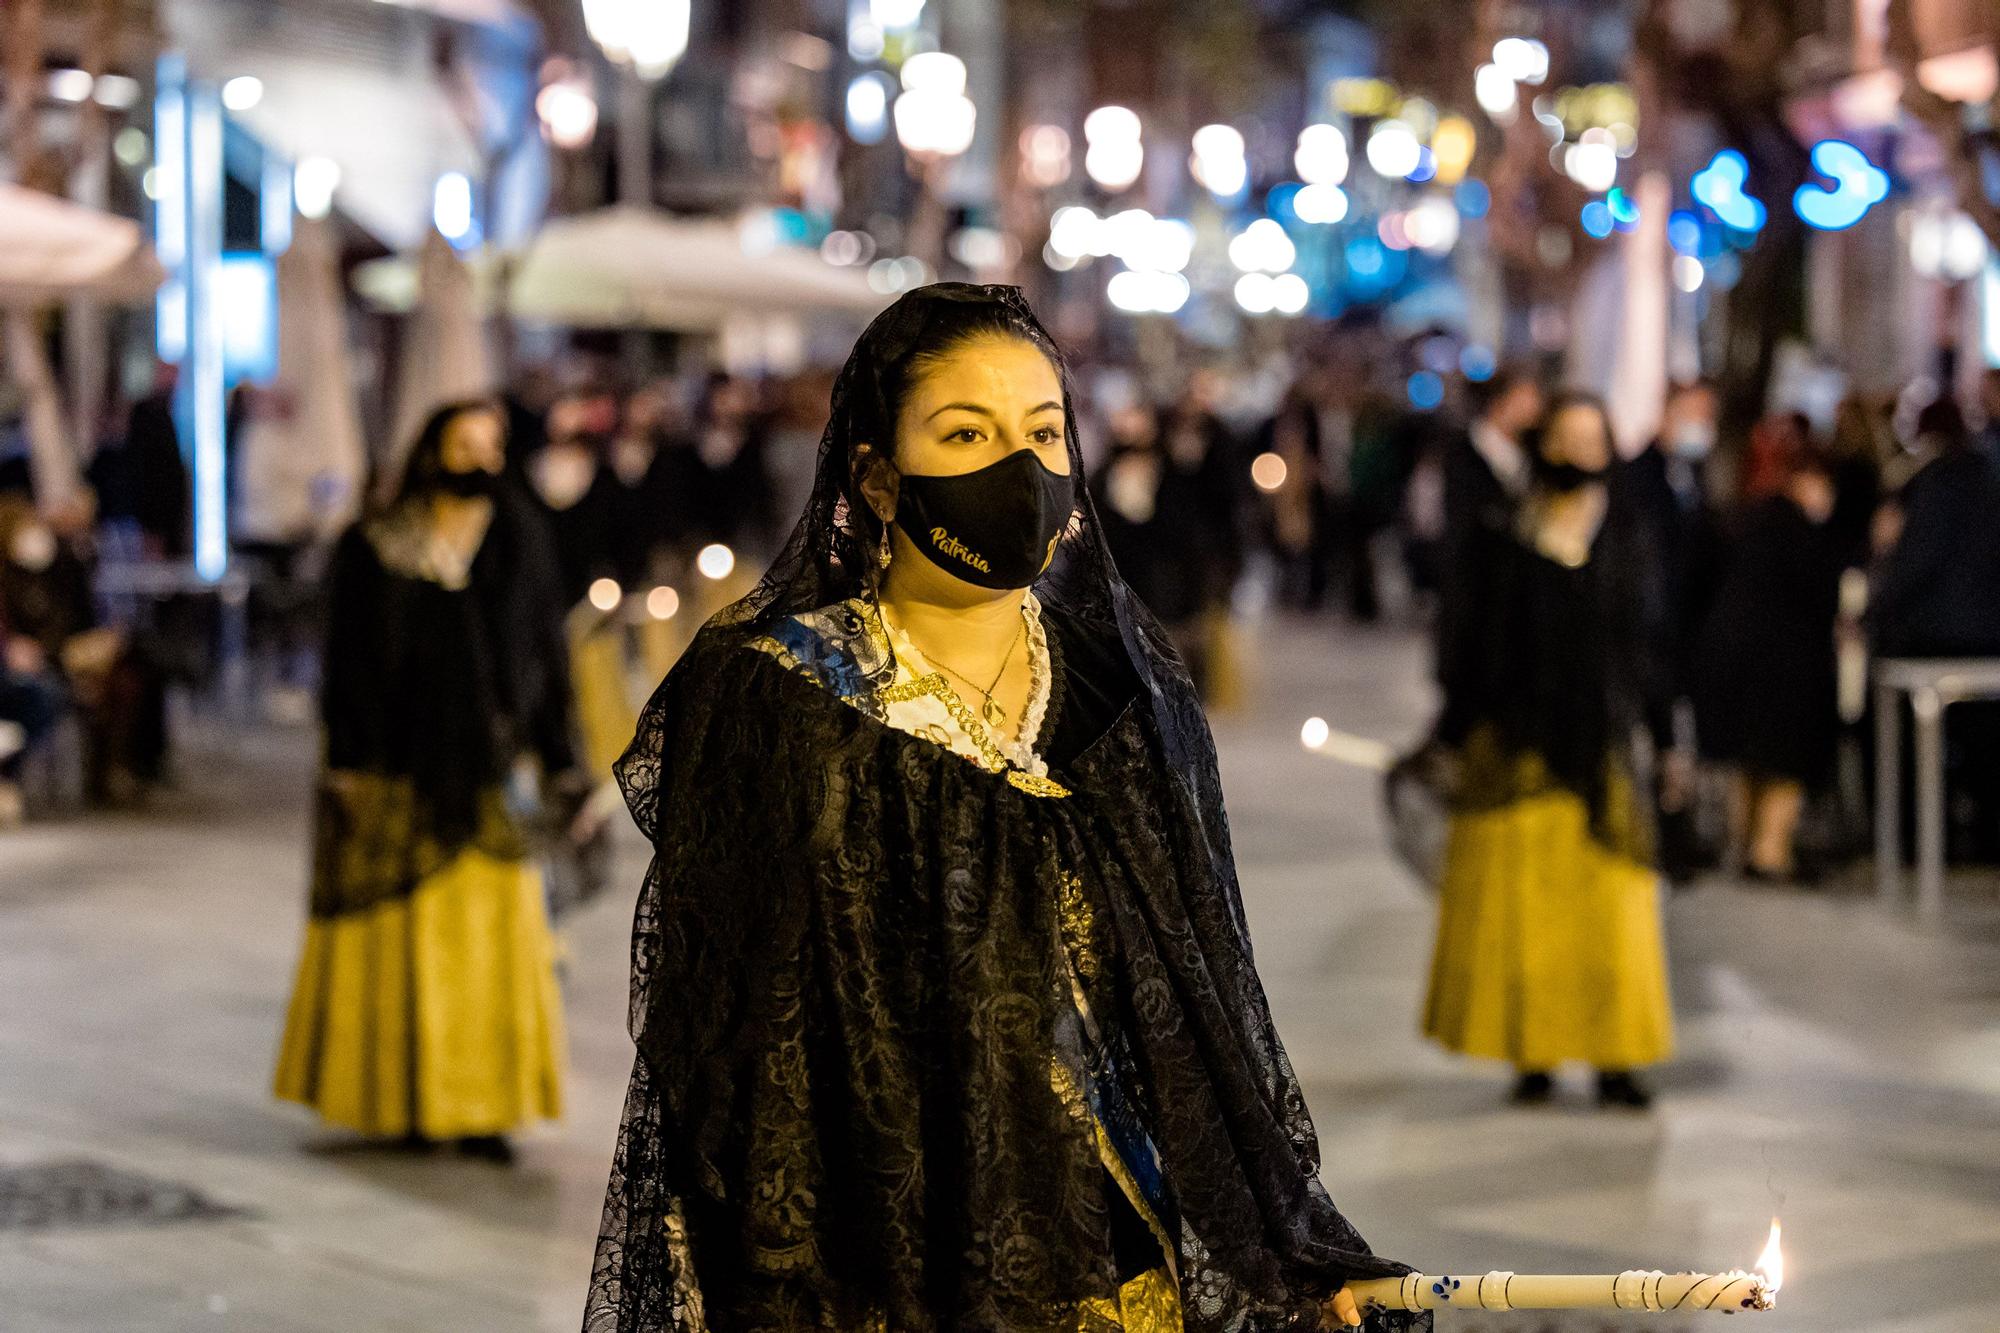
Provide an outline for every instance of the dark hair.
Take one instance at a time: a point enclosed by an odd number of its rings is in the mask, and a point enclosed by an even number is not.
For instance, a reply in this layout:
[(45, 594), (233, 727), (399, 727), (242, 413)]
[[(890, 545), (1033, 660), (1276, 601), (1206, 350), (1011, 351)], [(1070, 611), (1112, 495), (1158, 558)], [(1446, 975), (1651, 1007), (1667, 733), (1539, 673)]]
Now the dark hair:
[(1513, 390), (1524, 385), (1539, 386), (1539, 377), (1529, 365), (1519, 362), (1502, 364), (1486, 380), (1469, 382), (1467, 392), (1468, 403), (1474, 416), (1482, 416)]
[(450, 424), (462, 415), (481, 411), (501, 414), (500, 406), (492, 400), (479, 398), (459, 400), (437, 407), (426, 420), (407, 456), (399, 485), (393, 498), (399, 500), (407, 497), (431, 493), (441, 488), (447, 471), (443, 461), (443, 442)]
[(1607, 467), (1616, 463), (1618, 457), (1607, 408), (1602, 398), (1587, 391), (1567, 389), (1556, 394), (1548, 403), (1534, 430), (1527, 453), (1531, 470), (1538, 476), (1551, 475), (1562, 470), (1563, 465), (1546, 458), (1542, 447), (1553, 422), (1562, 412), (1579, 407), (1588, 408), (1596, 412), (1602, 427), (1608, 452)]
[[(969, 343), (983, 338), (1012, 337), (1029, 343), (1048, 357), (1062, 384), (1066, 412), (1069, 399), (1067, 366), (1055, 344), (1019, 301), (998, 299), (994, 293), (1013, 290), (964, 284), (939, 284), (920, 289), (926, 299), (908, 304), (919, 317), (878, 352), (870, 384), (859, 385), (852, 407), (854, 415), (850, 449), (870, 446), (872, 458), (895, 459), (897, 426), (904, 400), (927, 371)], [(850, 516), (867, 542), (881, 540), (881, 521), (867, 504), (856, 504)], [(851, 453), (847, 465), (857, 497), (863, 473), (859, 453)]]
[(984, 338), (1014, 338), (1028, 343), (1047, 356), (1067, 390), (1067, 372), (1063, 357), (1042, 328), (1013, 307), (988, 300), (957, 300), (946, 298), (926, 303), (924, 322), (904, 346), (895, 350), (877, 369), (878, 414), (860, 437), (888, 457), (894, 457), (896, 425), (906, 398), (925, 373), (969, 343)]
[(1915, 427), (1918, 437), (1935, 437), (1945, 449), (1955, 448), (1967, 441), (1969, 434), (1964, 415), (1956, 400), (1949, 396), (1940, 396), (1924, 406), (1919, 412)]

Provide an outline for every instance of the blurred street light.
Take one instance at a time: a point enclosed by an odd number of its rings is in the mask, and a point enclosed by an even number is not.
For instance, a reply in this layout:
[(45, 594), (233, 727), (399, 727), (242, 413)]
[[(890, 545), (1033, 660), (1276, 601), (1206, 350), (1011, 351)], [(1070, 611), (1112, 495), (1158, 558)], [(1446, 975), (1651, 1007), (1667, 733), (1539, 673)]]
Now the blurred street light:
[(1259, 489), (1269, 493), (1281, 489), (1285, 483), (1289, 469), (1283, 457), (1276, 452), (1265, 452), (1256, 457), (1251, 466), (1252, 481)]
[(222, 85), (221, 99), (225, 108), (235, 113), (252, 109), (262, 100), (264, 89), (262, 81), (254, 76), (242, 75), (230, 79)]
[(926, 0), (870, 0), (870, 13), (875, 22), (885, 29), (894, 30), (908, 29), (916, 25), (921, 16)]
[(586, 29), (605, 55), (623, 69), (617, 123), (619, 133), (617, 161), (621, 194), (626, 202), (649, 206), (653, 203), (652, 172), (653, 106), (650, 84), (666, 75), (686, 52), (689, 39), (690, 0), (582, 0)]
[(1493, 47), (1492, 62), (1514, 82), (1538, 85), (1546, 80), (1549, 70), (1549, 54), (1545, 45), (1538, 40), (1510, 37), (1501, 40)]
[(583, 75), (566, 61), (552, 60), (544, 66), (542, 87), (537, 95), (535, 106), (544, 137), (558, 148), (572, 151), (586, 146), (594, 136), (599, 114), (596, 99)]
[(1296, 257), (1296, 248), (1280, 224), (1270, 218), (1261, 218), (1252, 222), (1229, 242), (1228, 253), (1233, 265), (1247, 273), (1279, 273), (1289, 268)]
[(463, 172), (451, 171), (439, 176), (434, 186), (433, 221), (438, 232), (460, 249), (475, 243), (472, 187), (469, 179)]
[(1475, 98), (1483, 110), (1495, 120), (1504, 123), (1512, 120), (1517, 108), (1518, 95), (1515, 81), (1496, 65), (1483, 63), (1476, 69), (1474, 86)]
[(1350, 168), (1350, 156), (1346, 137), (1337, 126), (1323, 123), (1309, 124), (1300, 132), (1294, 156), (1294, 164), (1302, 180), (1312, 185), (1337, 186), (1345, 180)]
[(126, 75), (107, 73), (97, 76), (92, 99), (99, 105), (114, 110), (125, 110), (136, 104), (142, 87), (137, 80)]
[(1023, 131), (1020, 138), (1023, 178), (1039, 188), (1051, 188), (1068, 180), (1072, 172), (1070, 135), (1059, 126), (1048, 124), (1031, 125)]
[(1348, 214), (1350, 205), (1347, 193), (1336, 184), (1312, 184), (1304, 187), (1293, 198), (1293, 209), (1300, 221), (1310, 224), (1333, 224), (1342, 221)]
[(846, 95), (846, 126), (851, 137), (858, 143), (870, 145), (880, 142), (887, 132), (889, 100), (893, 87), (885, 73), (874, 71), (857, 76), (849, 85)]
[(684, 54), (689, 40), (690, 0), (583, 0), (584, 19), (590, 36), (612, 61), (628, 66), (643, 79), (656, 80), (667, 74)]
[(1118, 191), (1130, 187), (1139, 177), (1143, 169), (1144, 153), (1141, 122), (1135, 113), (1125, 107), (1112, 105), (1097, 108), (1085, 119), (1084, 128), (1088, 147), (1085, 160), (1085, 170), (1092, 180), (1107, 190)]
[(1600, 193), (1611, 188), (1616, 181), (1618, 168), (1618, 158), (1607, 133), (1606, 140), (1601, 142), (1588, 140), (1567, 146), (1563, 155), (1563, 169), (1570, 179), (1583, 189), (1592, 193)]
[(1372, 169), (1382, 176), (1392, 179), (1404, 179), (1416, 170), (1421, 160), (1422, 146), (1410, 126), (1398, 120), (1391, 119), (1378, 122), (1371, 131), (1366, 148), (1366, 155)]
[(705, 577), (714, 582), (728, 577), (735, 567), (736, 559), (734, 552), (727, 545), (716, 543), (702, 547), (697, 556), (697, 569)]
[(66, 68), (52, 71), (47, 75), (47, 95), (58, 101), (77, 104), (90, 100), (94, 85), (94, 80), (90, 73), (82, 69)]
[(294, 169), (293, 192), (298, 210), (302, 216), (313, 219), (324, 218), (330, 213), (335, 192), (341, 179), (341, 170), (337, 162), (327, 157), (312, 156), (301, 159)]
[(1128, 313), (1149, 313), (1172, 314), (1181, 309), (1189, 298), (1190, 290), (1187, 280), (1176, 273), (1127, 270), (1113, 275), (1107, 285), (1107, 296), (1113, 306)]
[(918, 157), (955, 157), (969, 149), (974, 137), (976, 106), (965, 94), (967, 71), (961, 59), (943, 52), (924, 52), (910, 57), (901, 68), (904, 91), (893, 105), (897, 139), (907, 151)]
[(1190, 167), (1195, 179), (1216, 196), (1226, 199), (1233, 198), (1243, 190), (1248, 180), (1244, 138), (1240, 132), (1227, 124), (1204, 125), (1193, 134), (1191, 144)]

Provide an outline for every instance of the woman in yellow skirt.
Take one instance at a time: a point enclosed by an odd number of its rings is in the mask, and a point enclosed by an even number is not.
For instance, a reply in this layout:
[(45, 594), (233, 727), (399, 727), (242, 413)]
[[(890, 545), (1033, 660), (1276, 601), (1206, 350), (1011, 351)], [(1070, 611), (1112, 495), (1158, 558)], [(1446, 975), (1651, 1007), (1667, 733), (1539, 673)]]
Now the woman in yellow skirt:
[(1643, 1110), (1651, 1095), (1634, 1072), (1671, 1054), (1672, 1025), (1656, 877), (1633, 769), (1633, 735), (1642, 715), (1640, 654), (1643, 607), (1636, 553), (1609, 475), (1615, 461), (1604, 411), (1593, 399), (1574, 395), (1556, 400), (1531, 448), (1534, 481), (1518, 505), (1470, 517), (1479, 530), (1465, 535), (1469, 557), (1443, 575), (1464, 583), (1450, 604), (1466, 609), (1456, 623), (1440, 625), (1439, 675), (1446, 697), (1429, 771), (1444, 775), (1449, 816), (1440, 877), (1441, 915), (1424, 1017), (1425, 1033), (1456, 1052), (1511, 1062), (1518, 1072), (1517, 1101), (1548, 1101), (1558, 1065), (1574, 1061), (1595, 1067), (1600, 1103)]
[(503, 419), (489, 404), (467, 403), (439, 409), (412, 450), (400, 496), (344, 535), (335, 556), (324, 690), (325, 767), (318, 798), (309, 920), (274, 1081), (277, 1096), (310, 1106), (328, 1121), (375, 1138), (421, 1143), (456, 1142), (467, 1154), (508, 1161), (507, 1132), (559, 1113), (563, 1037), (542, 879), (506, 795), (521, 761), (537, 759), (545, 776), (566, 776), (572, 766), (567, 652), (546, 534), (502, 481)]

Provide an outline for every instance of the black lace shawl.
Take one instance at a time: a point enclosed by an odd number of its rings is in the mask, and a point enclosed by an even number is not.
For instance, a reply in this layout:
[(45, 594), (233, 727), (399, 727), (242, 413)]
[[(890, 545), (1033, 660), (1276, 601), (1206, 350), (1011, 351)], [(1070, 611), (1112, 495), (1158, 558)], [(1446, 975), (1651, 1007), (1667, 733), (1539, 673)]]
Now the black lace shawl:
[(1056, 921), (1057, 876), (1075, 875), (1113, 942), (1117, 1026), (1143, 1077), (1151, 1129), (1180, 1217), (1176, 1261), (1187, 1328), (1199, 1331), (1315, 1328), (1319, 1302), (1348, 1278), (1408, 1271), (1373, 1254), (1320, 1186), (1318, 1144), (1256, 976), (1231, 857), (1211, 737), (1185, 672), (1111, 568), (1086, 497), (1056, 570), (1039, 586), (1059, 667), (1050, 764), (1071, 797), (1032, 796), (937, 746), (877, 722), (747, 643), (775, 618), (865, 594), (867, 537), (849, 511), (850, 449), (879, 430), (881, 367), (923, 336), (939, 302), (988, 301), (1033, 321), (1013, 289), (949, 286), (913, 292), (870, 326), (838, 382), (812, 503), (786, 551), (753, 597), (712, 621), (651, 701), (618, 774), (655, 855), (635, 918), (631, 1023), (638, 1049), (597, 1252), (585, 1329), (1076, 1329), (1079, 1302), (1112, 1293), (1110, 1220), (1098, 1157), (1050, 1084), (1050, 1043), (1068, 998)]
[(342, 536), (334, 553), (321, 704), (327, 770), (338, 778), (320, 783), (316, 809), (312, 909), (320, 917), (361, 910), (406, 894), (469, 846), (506, 859), (526, 854), (520, 830), (505, 810), (500, 791), (517, 756), (532, 752), (550, 774), (573, 767), (568, 659), (549, 543), (525, 499), (509, 491), (495, 498), (495, 514), (462, 589), (452, 589), (384, 562), (370, 529), (423, 525), (422, 516), (397, 509), (359, 521)]
[(1445, 573), (1457, 592), (1444, 600), (1439, 671), (1444, 703), (1431, 738), (1391, 770), (1385, 786), (1392, 840), (1420, 875), (1433, 884), (1439, 870), (1444, 820), (1450, 813), (1491, 810), (1557, 789), (1580, 797), (1589, 809), (1593, 837), (1604, 847), (1643, 864), (1653, 859), (1653, 832), (1642, 802), (1638, 800), (1638, 729), (1649, 711), (1645, 645), (1658, 639), (1657, 620), (1664, 614), (1642, 576), (1641, 531), (1621, 487), (1614, 485), (1608, 511), (1585, 564), (1571, 569), (1537, 552), (1523, 529), (1523, 514), (1508, 506), (1478, 520), (1460, 544), (1457, 567)]

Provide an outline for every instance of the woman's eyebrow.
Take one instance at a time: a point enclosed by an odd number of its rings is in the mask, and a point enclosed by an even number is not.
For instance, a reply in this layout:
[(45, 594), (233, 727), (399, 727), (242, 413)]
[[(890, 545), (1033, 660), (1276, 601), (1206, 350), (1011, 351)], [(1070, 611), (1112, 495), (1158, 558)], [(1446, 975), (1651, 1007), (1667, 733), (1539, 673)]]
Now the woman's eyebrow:
[(1032, 416), (1051, 411), (1062, 411), (1062, 403), (1052, 400), (1043, 403), (1032, 409), (1027, 415)]
[(969, 412), (993, 419), (995, 415), (991, 410), (981, 405), (964, 402), (952, 402), (944, 405), (935, 410), (926, 420), (930, 420), (947, 412), (956, 410)]

